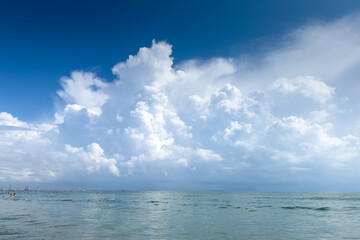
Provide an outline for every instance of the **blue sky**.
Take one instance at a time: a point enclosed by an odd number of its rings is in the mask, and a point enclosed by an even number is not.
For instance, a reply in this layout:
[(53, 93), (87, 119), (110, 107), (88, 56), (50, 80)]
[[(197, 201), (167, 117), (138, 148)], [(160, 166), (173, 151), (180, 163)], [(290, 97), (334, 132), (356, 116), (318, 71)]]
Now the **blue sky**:
[(120, 2), (80, 1), (73, 2), (15, 1), (0, 4), (0, 183), (22, 186), (39, 184), (46, 188), (206, 189), (284, 191), (356, 191), (360, 180), (355, 170), (359, 168), (360, 146), (359, 96), (360, 32), (357, 27), (360, 22), (358, 1), (210, 1), (124, 1)]

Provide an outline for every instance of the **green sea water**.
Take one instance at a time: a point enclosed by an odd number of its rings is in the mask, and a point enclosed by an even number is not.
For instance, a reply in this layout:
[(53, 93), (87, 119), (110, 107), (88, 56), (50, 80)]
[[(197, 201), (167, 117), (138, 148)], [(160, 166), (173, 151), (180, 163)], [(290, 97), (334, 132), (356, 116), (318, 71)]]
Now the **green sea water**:
[(208, 192), (155, 191), (91, 192), (29, 192), (17, 192), (16, 198), (10, 198), (7, 192), (0, 192), (0, 239), (193, 239), (323, 239), (360, 239), (360, 193), (253, 193), (212, 191)]

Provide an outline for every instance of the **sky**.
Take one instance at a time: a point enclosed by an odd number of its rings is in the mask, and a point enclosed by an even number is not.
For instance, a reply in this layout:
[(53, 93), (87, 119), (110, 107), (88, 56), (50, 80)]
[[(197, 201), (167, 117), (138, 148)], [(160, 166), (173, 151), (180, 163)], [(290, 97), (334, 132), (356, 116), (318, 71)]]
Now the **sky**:
[(360, 152), (360, 86), (358, 77), (360, 73), (360, 1), (295, 1), (275, 0), (271, 1), (23, 1), (7, 1), (0, 4), (0, 187), (23, 188), (28, 185), (33, 189), (98, 189), (161, 190), (303, 191), (359, 191), (360, 177), (358, 173)]

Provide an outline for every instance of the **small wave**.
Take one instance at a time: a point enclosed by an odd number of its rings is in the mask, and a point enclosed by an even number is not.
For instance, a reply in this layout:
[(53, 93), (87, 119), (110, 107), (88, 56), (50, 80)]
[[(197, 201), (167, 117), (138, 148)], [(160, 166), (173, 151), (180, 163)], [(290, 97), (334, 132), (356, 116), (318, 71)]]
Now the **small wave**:
[(239, 208), (241, 207), (236, 207), (230, 204), (224, 205), (218, 204), (214, 204), (214, 206), (218, 206), (218, 208), (226, 209), (227, 208)]
[(2, 217), (1, 216), (0, 221), (8, 221), (20, 219), (20, 217), (16, 217), (12, 216), (14, 217)]
[(328, 197), (310, 197), (309, 200), (332, 200), (332, 198)]
[(54, 228), (59, 228), (70, 227), (79, 226), (75, 224), (61, 224), (59, 225), (55, 225)]
[(314, 207), (298, 206), (292, 206), (290, 207), (282, 207), (280, 208), (290, 210), (303, 209), (308, 210), (323, 211), (327, 211), (331, 209), (328, 207), (320, 207), (318, 208)]
[(33, 220), (34, 221), (26, 221), (26, 225), (28, 226), (32, 226), (45, 225), (46, 223), (41, 221), (37, 221)]
[(355, 209), (359, 209), (359, 207), (354, 206), (350, 206), (348, 207), (342, 207), (345, 209), (349, 209), (354, 210)]
[(17, 220), (31, 215), (29, 214), (15, 214), (17, 215), (13, 215), (4, 217), (0, 217), (0, 221), (4, 221), (15, 220)]
[(100, 200), (99, 201), (99, 202), (104, 203), (116, 203), (120, 201), (113, 199), (102, 199)]
[(211, 199), (208, 201), (213, 202), (220, 202), (220, 200), (218, 199)]
[(18, 234), (15, 232), (5, 231), (7, 230), (3, 231), (0, 230), (0, 236), (7, 236), (5, 235), (9, 236), (16, 235)]

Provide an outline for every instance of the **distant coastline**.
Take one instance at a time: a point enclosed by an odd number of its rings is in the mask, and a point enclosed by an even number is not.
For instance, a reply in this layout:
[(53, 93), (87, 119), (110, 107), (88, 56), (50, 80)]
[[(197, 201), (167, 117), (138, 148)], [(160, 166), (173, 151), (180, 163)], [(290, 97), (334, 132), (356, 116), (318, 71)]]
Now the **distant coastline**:
[(32, 190), (14, 189), (0, 189), (0, 192), (116, 192), (127, 191), (122, 189), (106, 190)]

